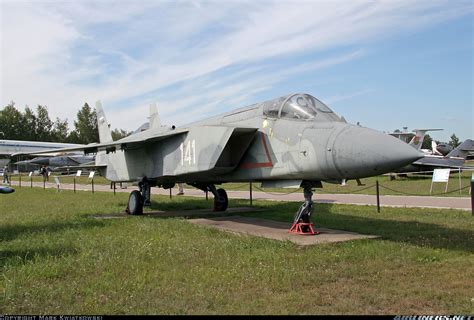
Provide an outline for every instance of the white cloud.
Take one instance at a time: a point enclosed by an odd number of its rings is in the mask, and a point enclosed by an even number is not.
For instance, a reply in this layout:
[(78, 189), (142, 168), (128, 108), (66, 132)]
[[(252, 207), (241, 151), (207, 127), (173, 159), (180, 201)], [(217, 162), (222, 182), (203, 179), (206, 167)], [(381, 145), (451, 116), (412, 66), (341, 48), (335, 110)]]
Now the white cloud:
[[(137, 2), (90, 1), (70, 2), (4, 2), (2, 6), (2, 64), (1, 103), (4, 105), (13, 99), (19, 105), (47, 104), (52, 116), (67, 117), (72, 122), (79, 107), (87, 100), (90, 104), (101, 98), (114, 126), (133, 129), (143, 122), (147, 114), (147, 103), (156, 100), (165, 107), (162, 113), (170, 122), (177, 120), (176, 111), (192, 111), (194, 115), (202, 115), (214, 108), (246, 102), (256, 94), (270, 90), (273, 85), (304, 72), (330, 67), (356, 59), (365, 53), (363, 49), (343, 54), (337, 52), (323, 58), (315, 53), (350, 46), (363, 47), (366, 42), (393, 34), (414, 30), (460, 16), (473, 9), (470, 3), (394, 1), (276, 2), (182, 2), (141, 1)], [(280, 69), (275, 59), (287, 59), (284, 69)], [(130, 108), (120, 109), (127, 101), (132, 101)], [(310, 53), (314, 56), (298, 61), (300, 57)], [(224, 68), (233, 68), (228, 72), (218, 72)], [(170, 85), (179, 84), (178, 89), (170, 89)]]

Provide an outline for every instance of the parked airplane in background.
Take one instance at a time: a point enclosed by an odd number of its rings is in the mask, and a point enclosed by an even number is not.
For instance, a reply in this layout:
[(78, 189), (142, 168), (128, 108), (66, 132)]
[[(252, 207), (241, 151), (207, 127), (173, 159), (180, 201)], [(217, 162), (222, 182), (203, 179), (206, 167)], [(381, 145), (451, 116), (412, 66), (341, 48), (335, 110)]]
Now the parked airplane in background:
[(445, 156), (433, 155), (426, 155), (422, 158), (415, 161), (411, 164), (403, 167), (393, 172), (402, 173), (416, 172), (431, 171), (437, 168), (463, 169), (465, 161), (470, 152), (474, 151), (474, 141), (470, 139), (467, 139), (456, 148), (454, 149)]
[[(35, 156), (35, 152), (41, 153), (44, 156), (51, 156), (51, 157), (63, 155), (63, 153), (57, 151), (58, 149), (74, 147), (80, 147), (85, 145), (80, 144), (60, 143), (49, 142), (33, 141), (9, 140), (0, 140), (0, 157), (4, 157), (0, 161), (1, 168), (2, 167), (9, 164), (12, 157), (12, 155), (19, 153), (28, 153)], [(28, 163), (28, 159), (24, 161), (20, 161), (15, 164), (24, 165), (16, 168), (26, 171), (34, 170), (39, 166), (32, 163)], [(78, 155), (82, 156), (82, 153), (76, 151), (71, 153), (70, 155)], [(48, 151), (47, 153), (43, 152), (46, 150)]]
[(155, 186), (171, 189), (176, 183), (186, 183), (205, 191), (210, 191), (214, 196), (214, 210), (225, 211), (229, 203), (225, 189), (217, 189), (215, 185), (227, 182), (260, 181), (264, 187), (302, 186), (304, 190), (305, 201), (295, 216), (295, 222), (308, 221), (311, 214), (313, 188), (322, 187), (322, 181), (340, 183), (345, 179), (353, 179), (373, 176), (392, 171), (423, 157), (421, 153), (400, 140), (377, 131), (347, 123), (322, 102), (307, 94), (291, 94), (286, 96), (256, 104), (178, 128), (161, 126), (152, 113), (150, 128), (114, 142), (100, 102), (96, 105), (100, 142), (77, 148), (69, 148), (58, 151), (65, 152), (82, 150), (86, 153), (97, 153), (95, 161), (102, 175), (111, 181), (120, 182), (139, 181), (140, 190), (130, 193), (127, 210), (131, 214), (142, 214), (143, 205), (150, 205), (150, 187)]
[(14, 164), (19, 166), (20, 170), (22, 166), (35, 167), (46, 166), (53, 170), (64, 170), (70, 167), (78, 167), (95, 166), (95, 156), (72, 154), (70, 155), (64, 155), (52, 157), (37, 157), (30, 160), (26, 160), (15, 162)]
[(432, 141), (432, 154), (436, 155), (445, 156), (450, 153), (453, 149), (453, 146), (450, 145), (445, 143), (440, 143), (438, 144), (434, 141)]
[(401, 140), (406, 142), (417, 150), (419, 150), (425, 153), (426, 154), (431, 154), (430, 150), (421, 149), (426, 133), (426, 132), (431, 131), (440, 131), (444, 129), (414, 129), (415, 134), (407, 132), (398, 132), (388, 133), (391, 135), (400, 139)]
[(43, 152), (40, 154), (45, 155), (43, 151), (47, 150), (49, 155), (56, 156), (60, 154), (55, 149), (67, 148), (76, 147), (81, 147), (85, 146), (80, 144), (58, 143), (49, 142), (31, 141), (7, 140), (0, 140), (0, 155), (6, 156), (10, 156), (17, 153), (26, 153)]

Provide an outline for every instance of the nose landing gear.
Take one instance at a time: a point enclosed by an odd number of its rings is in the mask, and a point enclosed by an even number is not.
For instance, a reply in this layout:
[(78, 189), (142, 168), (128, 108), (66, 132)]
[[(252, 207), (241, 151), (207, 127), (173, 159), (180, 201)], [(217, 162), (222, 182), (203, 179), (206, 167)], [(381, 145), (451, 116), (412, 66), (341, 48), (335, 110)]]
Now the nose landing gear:
[(305, 202), (303, 203), (295, 214), (293, 224), (289, 231), (289, 233), (308, 235), (312, 235), (319, 234), (319, 232), (313, 230), (313, 223), (310, 222), (310, 217), (312, 213), (312, 203), (313, 205), (312, 197), (313, 193), (311, 184), (304, 184), (304, 194)]

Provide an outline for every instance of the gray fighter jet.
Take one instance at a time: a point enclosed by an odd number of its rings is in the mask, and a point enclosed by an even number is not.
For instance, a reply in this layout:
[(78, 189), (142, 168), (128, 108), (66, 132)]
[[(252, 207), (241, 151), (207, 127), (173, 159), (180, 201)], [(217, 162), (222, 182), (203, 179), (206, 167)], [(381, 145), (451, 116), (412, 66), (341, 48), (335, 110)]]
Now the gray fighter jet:
[(398, 173), (405, 173), (416, 172), (431, 171), (438, 168), (465, 169), (464, 164), (468, 154), (474, 150), (474, 141), (470, 139), (466, 139), (463, 143), (461, 143), (458, 147), (454, 149), (445, 156), (435, 155), (426, 155), (422, 158), (415, 161), (411, 164), (400, 168), (393, 172)]
[(340, 183), (344, 180), (373, 176), (389, 172), (419, 159), (423, 154), (398, 139), (378, 131), (350, 124), (333, 112), (329, 107), (309, 94), (292, 94), (246, 107), (178, 128), (161, 126), (155, 106), (151, 108), (149, 128), (114, 142), (100, 102), (96, 105), (100, 142), (80, 148), (62, 149), (68, 151), (83, 150), (87, 153), (96, 153), (95, 163), (101, 174), (111, 181), (120, 182), (138, 181), (140, 190), (130, 193), (127, 211), (131, 214), (141, 214), (144, 205), (150, 205), (150, 187), (172, 188), (176, 183), (186, 183), (214, 195), (214, 211), (225, 211), (228, 205), (227, 195), (224, 189), (215, 186), (227, 182), (262, 182), (263, 187), (299, 186), (303, 188), (305, 201), (295, 216), (295, 221), (309, 221), (312, 205), (312, 189), (322, 187), (322, 181)]
[(74, 167), (84, 165), (94, 164), (95, 156), (75, 155), (60, 155), (62, 156), (48, 157), (37, 157), (33, 159), (14, 163), (17, 164), (30, 164), (40, 166), (47, 166), (53, 169), (56, 168), (61, 168)]

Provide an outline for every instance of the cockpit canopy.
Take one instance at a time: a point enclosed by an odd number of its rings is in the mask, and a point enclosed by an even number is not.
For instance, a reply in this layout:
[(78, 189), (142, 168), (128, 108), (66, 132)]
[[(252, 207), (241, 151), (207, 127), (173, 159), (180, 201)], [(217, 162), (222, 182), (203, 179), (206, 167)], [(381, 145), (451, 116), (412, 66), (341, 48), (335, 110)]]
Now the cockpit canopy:
[(319, 100), (308, 94), (293, 94), (269, 101), (263, 103), (263, 115), (272, 118), (283, 118), (295, 120), (310, 120), (333, 121), (341, 121), (341, 119), (328, 107)]

